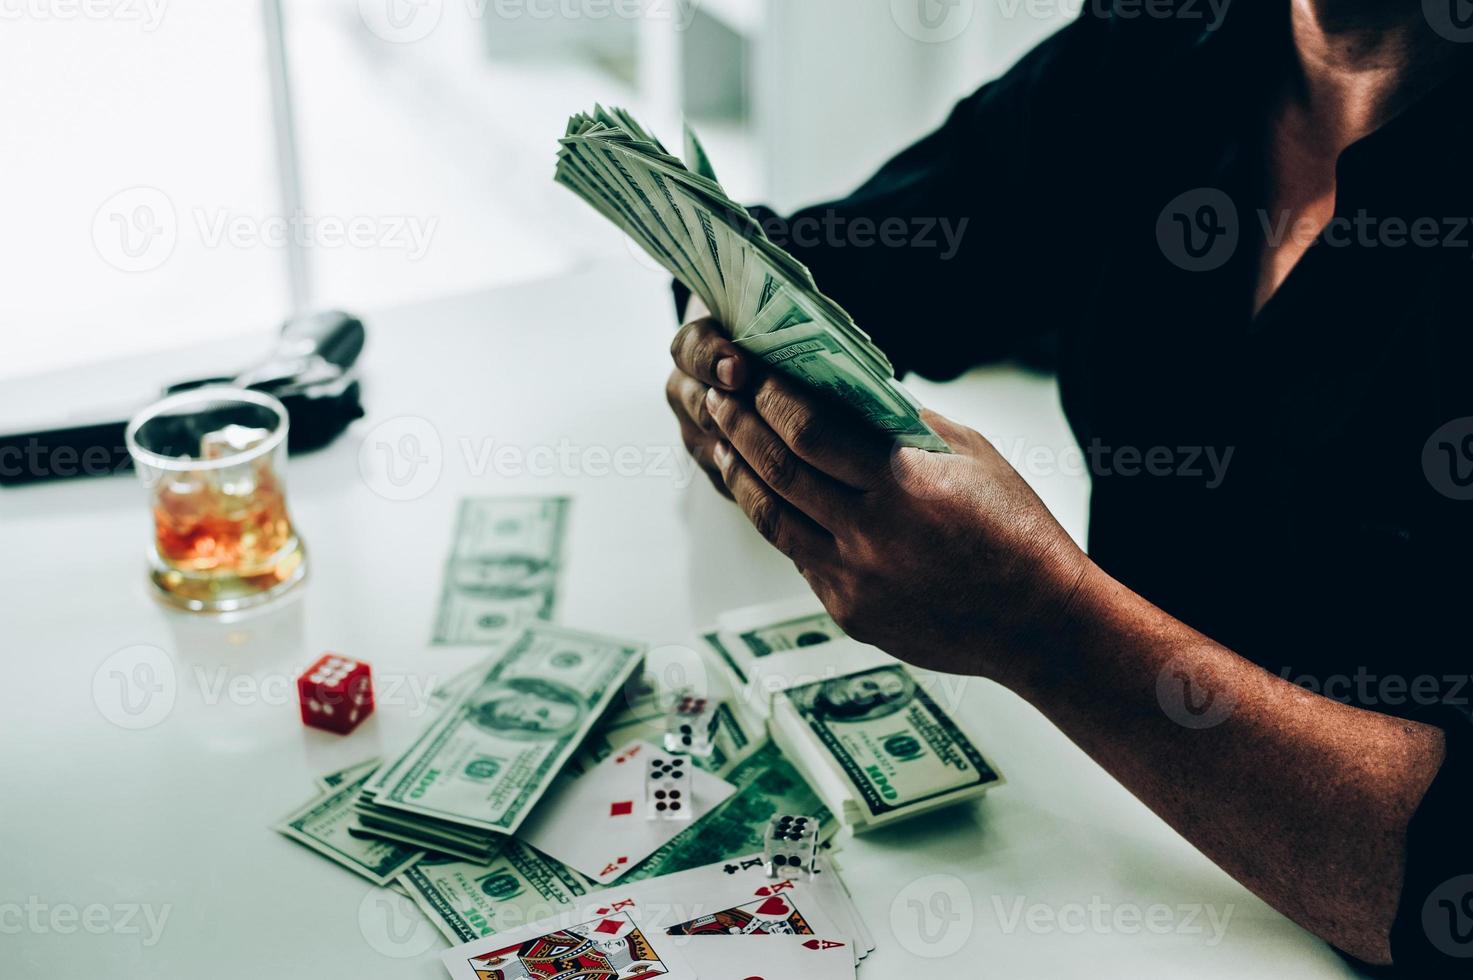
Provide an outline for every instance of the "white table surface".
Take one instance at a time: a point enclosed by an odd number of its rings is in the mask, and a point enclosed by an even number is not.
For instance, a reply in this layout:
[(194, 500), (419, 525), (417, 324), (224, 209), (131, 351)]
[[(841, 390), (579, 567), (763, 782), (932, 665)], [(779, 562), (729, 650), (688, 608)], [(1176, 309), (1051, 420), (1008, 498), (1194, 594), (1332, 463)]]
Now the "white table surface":
[[(477, 649), (428, 644), (456, 503), (462, 496), (558, 492), (574, 496), (570, 558), (558, 611), (562, 622), (660, 644), (685, 643), (721, 609), (798, 594), (804, 583), (705, 482), (686, 468), (662, 393), (671, 316), (664, 283), (633, 259), (559, 279), (372, 314), (363, 365), (368, 416), (329, 449), (290, 460), (289, 505), (309, 548), (311, 575), (293, 602), (233, 625), (169, 612), (150, 598), (141, 559), (150, 534), (142, 494), (130, 475), (0, 491), (0, 776), (0, 977), (440, 977), (440, 938), (424, 921), (350, 873), (267, 829), (313, 793), (313, 776), (394, 748), (425, 723), (424, 689), (477, 659)], [(962, 720), (1010, 782), (984, 800), (850, 841), (842, 856), (847, 881), (879, 944), (862, 974), (1016, 978), (1353, 976), (1335, 953), (1245, 891), (1131, 797), (1026, 704), (989, 681), (958, 679)], [(913, 385), (924, 401), (981, 429), (1017, 459), (1031, 458), (1028, 477), (1075, 535), (1082, 533), (1086, 489), (1072, 462), (1052, 383), (1006, 371), (985, 371), (948, 386)], [(302, 727), (292, 681), (302, 665), (329, 648), (372, 663), (380, 700), (376, 715), (347, 738)], [(0, 407), (14, 409), (41, 388), (82, 392), (137, 383), (138, 374), (82, 372), (7, 386)], [(430, 463), (404, 488), (389, 482), (381, 454), (413, 434)], [(161, 690), (146, 702), (111, 674), (142, 646)], [(602, 452), (623, 448), (624, 475), (609, 474)], [(177, 354), (170, 368), (207, 355), (220, 367), (220, 350)], [(536, 473), (510, 467), (518, 454)]]

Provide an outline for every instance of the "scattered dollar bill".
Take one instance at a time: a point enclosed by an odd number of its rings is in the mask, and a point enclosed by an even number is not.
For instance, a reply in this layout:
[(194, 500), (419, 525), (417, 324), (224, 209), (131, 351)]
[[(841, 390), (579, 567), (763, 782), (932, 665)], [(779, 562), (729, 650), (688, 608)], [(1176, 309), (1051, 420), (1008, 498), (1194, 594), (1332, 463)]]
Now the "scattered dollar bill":
[(424, 850), (379, 839), (366, 839), (349, 833), (354, 821), (354, 803), (362, 787), (372, 775), (370, 769), (310, 802), (283, 819), (274, 829), (379, 885), (384, 885), (423, 856)]
[[(596, 886), (577, 872), (517, 841), (509, 841), (497, 858), (482, 862), (445, 859), (431, 854), (398, 877), (416, 903), (451, 942), (465, 942), (553, 915)], [(761, 849), (768, 822), (774, 813), (805, 813), (819, 818), (824, 840), (838, 828), (838, 822), (771, 742), (767, 742), (733, 769), (729, 778), (738, 791), (703, 818), (685, 829), (620, 879), (620, 885), (743, 857)]]
[(831, 616), (812, 595), (800, 598), (746, 607), (723, 613), (718, 619), (718, 628), (739, 654), (746, 660), (758, 659), (780, 652), (816, 646), (846, 637)]
[(482, 662), (478, 661), (432, 689), (429, 698), (431, 704), (438, 708), (442, 708), (450, 702), (454, 700), (476, 680), (482, 667)]
[(949, 453), (949, 448), (921, 417), (919, 404), (896, 379), (892, 364), (838, 304), (820, 292), (808, 269), (768, 238), (757, 221), (717, 183), (710, 160), (692, 130), (685, 131), (686, 162), (673, 155), (624, 110), (596, 107), (592, 113), (573, 115), (560, 142), (556, 178), (620, 228), (702, 300), (739, 345), (771, 368), (840, 402), (901, 445)]
[[(648, 673), (640, 673), (626, 686), (624, 695), (595, 729), (567, 768), (576, 775), (586, 771), (632, 742), (643, 741), (659, 744), (663, 741), (672, 702), (681, 692), (661, 688)], [(701, 693), (716, 701), (716, 721), (710, 755), (693, 757), (695, 765), (725, 780), (731, 771), (767, 741), (763, 719), (746, 707), (733, 687), (723, 682), (715, 665), (708, 662), (706, 669), (707, 687)]]
[(716, 627), (701, 631), (700, 637), (710, 650), (718, 656), (721, 660), (731, 671), (733, 676), (738, 682), (745, 684), (748, 679), (747, 674), (742, 665), (732, 652), (732, 648)]
[(553, 618), (570, 500), (563, 497), (493, 497), (463, 499), (460, 503), (451, 551), (445, 566), (433, 639), (436, 645), (488, 643), (507, 636), (522, 618)]
[(399, 836), (412, 836), (415, 827), (425, 830), (425, 846), (433, 848), (447, 837), (474, 844), (478, 854), (488, 858), (496, 853), (505, 835), (512, 835), (642, 663), (643, 646), (535, 621), (482, 665), (480, 677), (466, 687), (404, 753), (380, 769), (365, 786), (357, 806), (366, 827), (373, 827), (373, 819), (399, 821)]
[(958, 725), (940, 708), (906, 668), (895, 663), (789, 689), (774, 699), (772, 721), (772, 737), (835, 813), (856, 830), (869, 829), (979, 796), (1003, 780)]
[(370, 774), (377, 768), (381, 761), (379, 758), (373, 758), (342, 769), (333, 771), (318, 778), (317, 782), (320, 789), (324, 791), (330, 791), (348, 782)]
[(873, 646), (862, 644), (847, 636), (812, 594), (796, 598), (749, 606), (725, 612), (718, 617), (717, 628), (704, 636), (706, 643), (717, 651), (743, 682), (743, 698), (753, 704), (766, 705), (778, 691), (866, 668), (897, 663), (894, 658)]
[(402, 873), (397, 880), (432, 922), (452, 943), (461, 943), (552, 916), (592, 889), (584, 877), (519, 842), (510, 841), (497, 857), (488, 862), (476, 862), (431, 855)]
[(431, 825), (421, 820), (403, 819), (386, 811), (364, 812), (360, 804), (357, 808), (357, 819), (349, 833), (368, 838), (380, 838), (398, 843), (421, 848), (474, 861), (486, 859), (499, 851), (499, 842), (488, 842), (484, 835), (458, 834), (453, 826), (442, 824)]
[(660, 848), (620, 879), (620, 884), (661, 876), (761, 851), (770, 818), (776, 814), (805, 814), (820, 820), (820, 840), (826, 840), (840, 827), (835, 817), (773, 743), (768, 741), (723, 777), (736, 787), (736, 793)]

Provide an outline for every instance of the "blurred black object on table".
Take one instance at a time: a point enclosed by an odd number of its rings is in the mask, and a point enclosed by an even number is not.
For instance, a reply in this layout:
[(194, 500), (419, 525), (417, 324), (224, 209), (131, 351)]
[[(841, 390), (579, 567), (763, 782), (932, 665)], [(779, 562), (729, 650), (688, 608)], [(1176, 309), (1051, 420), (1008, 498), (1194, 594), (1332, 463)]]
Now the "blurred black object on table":
[[(231, 376), (199, 378), (167, 385), (158, 397), (210, 384), (249, 388), (271, 394), (282, 402), (291, 418), (287, 449), (296, 454), (328, 445), (354, 420), (363, 416), (360, 384), (353, 369), (366, 341), (364, 324), (356, 317), (338, 310), (298, 316), (284, 323), (276, 345), (263, 361)], [(114, 417), (93, 422), (0, 433), (0, 485), (17, 485), (84, 476), (113, 474), (131, 469), (132, 463), (123, 439), (128, 413), (146, 407), (140, 403)]]

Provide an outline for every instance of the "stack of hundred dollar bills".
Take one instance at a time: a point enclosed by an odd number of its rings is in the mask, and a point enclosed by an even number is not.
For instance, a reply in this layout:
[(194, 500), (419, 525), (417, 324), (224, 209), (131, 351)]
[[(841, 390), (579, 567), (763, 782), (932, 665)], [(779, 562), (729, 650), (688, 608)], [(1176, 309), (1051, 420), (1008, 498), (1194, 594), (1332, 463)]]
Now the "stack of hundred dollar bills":
[(874, 647), (859, 643), (846, 635), (813, 595), (735, 609), (720, 614), (715, 627), (703, 633), (703, 638), (745, 686), (744, 695), (764, 712), (774, 693), (801, 683), (869, 667), (897, 663), (894, 658)]
[(727, 611), (703, 637), (744, 686), (749, 697), (766, 710), (772, 739), (844, 825), (863, 831), (979, 796), (1004, 781), (947, 709), (961, 690), (961, 679), (914, 672), (884, 652), (849, 638), (812, 595)]
[(514, 834), (643, 662), (644, 646), (535, 622), (459, 686), (449, 704), (409, 748), (381, 767), (363, 786), (355, 806), (360, 824), (380, 838), (472, 860), (487, 861), (498, 853), (507, 836)]
[(950, 448), (921, 418), (919, 405), (895, 378), (891, 363), (839, 305), (821, 293), (807, 269), (768, 238), (758, 222), (724, 192), (695, 134), (686, 129), (686, 166), (624, 110), (595, 107), (593, 113), (572, 116), (559, 150), (556, 178), (612, 221), (700, 298), (741, 348), (771, 368), (840, 401), (903, 446), (946, 452)]
[(898, 662), (795, 686), (775, 695), (769, 724), (773, 740), (841, 822), (858, 833), (980, 796), (1003, 782), (1002, 778), (926, 687), (926, 683)]

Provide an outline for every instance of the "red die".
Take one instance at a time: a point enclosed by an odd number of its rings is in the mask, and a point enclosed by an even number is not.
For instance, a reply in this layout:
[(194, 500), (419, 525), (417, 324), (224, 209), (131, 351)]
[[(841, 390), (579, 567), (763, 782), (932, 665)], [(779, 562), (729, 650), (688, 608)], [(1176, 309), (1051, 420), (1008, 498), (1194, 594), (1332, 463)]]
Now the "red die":
[(370, 665), (328, 652), (300, 675), (297, 682), (302, 720), (306, 725), (344, 734), (348, 733), (373, 711), (373, 705)]

